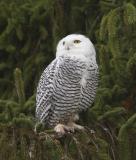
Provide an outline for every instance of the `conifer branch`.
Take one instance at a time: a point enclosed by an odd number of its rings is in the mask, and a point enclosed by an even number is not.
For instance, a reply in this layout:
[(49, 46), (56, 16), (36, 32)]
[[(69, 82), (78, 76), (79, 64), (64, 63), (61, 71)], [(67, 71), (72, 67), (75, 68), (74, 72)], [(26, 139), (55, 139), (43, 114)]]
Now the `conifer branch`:
[(129, 139), (130, 135), (129, 137), (129, 131), (132, 127), (133, 129), (133, 126), (136, 122), (136, 113), (130, 117), (124, 125), (123, 124), (119, 131), (118, 137), (119, 145), (119, 152), (120, 160), (131, 160), (130, 146), (129, 143), (130, 145)]
[(16, 68), (14, 72), (15, 85), (18, 97), (19, 101), (19, 102), (21, 105), (25, 103), (25, 98), (24, 83), (22, 77), (22, 73), (20, 69), (18, 68)]

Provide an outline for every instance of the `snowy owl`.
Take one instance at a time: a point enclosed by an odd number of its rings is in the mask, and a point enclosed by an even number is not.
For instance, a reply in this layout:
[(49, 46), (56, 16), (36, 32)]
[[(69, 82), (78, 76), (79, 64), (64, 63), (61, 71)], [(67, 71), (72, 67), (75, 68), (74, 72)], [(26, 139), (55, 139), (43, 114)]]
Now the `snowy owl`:
[(96, 60), (96, 54), (95, 49), (91, 41), (86, 36), (78, 34), (72, 34), (67, 36), (60, 40), (58, 44), (56, 53), (56, 57), (47, 67), (42, 74), (37, 88), (36, 101), (36, 116), (38, 120), (42, 123), (47, 124), (50, 128), (54, 128), (55, 131), (59, 134), (65, 134), (66, 132), (73, 131), (77, 129), (83, 129), (84, 127), (79, 125), (74, 122), (79, 119), (78, 113), (90, 107), (94, 100), (98, 83), (98, 66)]

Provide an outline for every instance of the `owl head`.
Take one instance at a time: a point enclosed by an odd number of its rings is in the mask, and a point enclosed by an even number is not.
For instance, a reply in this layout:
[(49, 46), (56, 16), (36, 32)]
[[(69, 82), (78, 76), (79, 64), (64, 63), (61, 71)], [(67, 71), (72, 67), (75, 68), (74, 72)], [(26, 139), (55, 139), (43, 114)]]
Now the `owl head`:
[(56, 57), (64, 55), (69, 56), (74, 56), (80, 58), (86, 57), (87, 58), (95, 58), (96, 55), (94, 46), (93, 45), (91, 41), (86, 36), (78, 34), (72, 34), (70, 35), (69, 35), (60, 40), (57, 46), (57, 48)]

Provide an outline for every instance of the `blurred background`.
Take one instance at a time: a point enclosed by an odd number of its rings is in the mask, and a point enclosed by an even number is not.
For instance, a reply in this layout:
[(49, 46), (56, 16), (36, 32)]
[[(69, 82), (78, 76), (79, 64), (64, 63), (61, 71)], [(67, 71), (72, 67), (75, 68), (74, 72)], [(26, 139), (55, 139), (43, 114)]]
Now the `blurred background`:
[[(136, 1), (134, 0), (44, 0), (0, 0), (0, 160), (25, 160), (29, 159), (40, 160), (58, 160), (62, 159), (71, 160), (77, 159), (80, 160), (135, 160), (136, 154), (136, 64)], [(88, 126), (88, 132), (84, 133), (78, 133), (63, 140), (63, 143), (52, 139), (49, 134), (40, 135), (44, 131), (43, 126), (39, 126), (39, 131), (36, 135), (33, 130), (36, 122), (35, 117), (35, 95), (38, 81), (42, 72), (51, 61), (55, 58), (56, 46), (58, 41), (63, 37), (73, 33), (78, 33), (83, 34), (89, 37), (95, 46), (97, 54), (97, 61), (99, 65), (100, 74), (99, 86), (94, 104), (86, 113), (82, 114), (82, 119), (81, 124)], [(95, 131), (92, 135), (91, 128)]]

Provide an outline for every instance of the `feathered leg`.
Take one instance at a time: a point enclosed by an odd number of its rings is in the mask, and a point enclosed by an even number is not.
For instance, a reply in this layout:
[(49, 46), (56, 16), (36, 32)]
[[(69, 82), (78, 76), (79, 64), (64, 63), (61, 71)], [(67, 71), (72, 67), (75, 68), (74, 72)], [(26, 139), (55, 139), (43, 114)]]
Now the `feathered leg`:
[(62, 136), (67, 133), (71, 132), (72, 133), (76, 131), (74, 130), (84, 130), (84, 127), (75, 123), (73, 123), (79, 119), (79, 116), (77, 114), (73, 116), (67, 124), (68, 125), (66, 125), (59, 123), (59, 124), (55, 126), (54, 131), (60, 136)]

